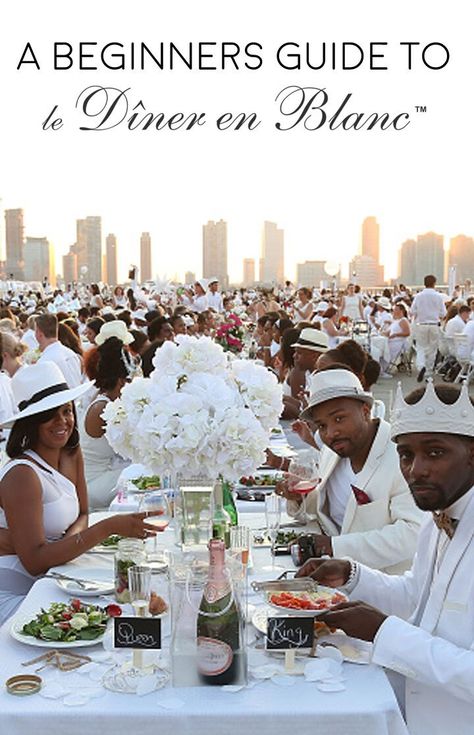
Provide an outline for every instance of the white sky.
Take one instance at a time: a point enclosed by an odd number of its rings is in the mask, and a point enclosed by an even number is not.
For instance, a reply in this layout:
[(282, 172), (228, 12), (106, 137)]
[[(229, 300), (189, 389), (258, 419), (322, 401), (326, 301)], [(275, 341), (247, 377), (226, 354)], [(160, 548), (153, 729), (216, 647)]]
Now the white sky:
[[(278, 0), (175, 0), (171, 3), (154, 0), (40, 0), (3, 0), (0, 34), (0, 63), (2, 87), (0, 194), (4, 208), (24, 207), (26, 235), (47, 236), (55, 245), (58, 259), (75, 239), (75, 219), (89, 215), (102, 215), (104, 234), (115, 232), (120, 248), (119, 277), (124, 277), (129, 262), (138, 260), (140, 231), (152, 232), (154, 272), (182, 277), (186, 269), (201, 273), (201, 226), (210, 218), (228, 221), (230, 276), (241, 279), (243, 257), (258, 257), (261, 226), (266, 218), (285, 230), (286, 274), (293, 279), (296, 263), (306, 259), (348, 260), (358, 249), (363, 217), (374, 214), (380, 223), (382, 255), (389, 276), (396, 275), (397, 250), (404, 239), (432, 229), (449, 238), (460, 233), (474, 235), (471, 179), (473, 164), (472, 127), (473, 123), (471, 1), (405, 0), (384, 3), (379, 0), (295, 0), (291, 3)], [(152, 49), (159, 42), (215, 41), (258, 42), (263, 45), (264, 66), (256, 71), (135, 71), (77, 71), (77, 42), (145, 42)], [(410, 112), (411, 124), (402, 132), (275, 130), (274, 123), (280, 118), (273, 98), (286, 85), (325, 87), (329, 94), (328, 111), (335, 110), (349, 91), (353, 93), (348, 112)], [(83, 119), (75, 110), (76, 97), (89, 84), (130, 88), (131, 107), (142, 98), (148, 112), (206, 112), (207, 125), (192, 131), (129, 131), (124, 127), (102, 132), (79, 132)], [(367, 50), (369, 41), (386, 42), (387, 71), (368, 71), (366, 63), (358, 71), (309, 70), (284, 71), (275, 60), (277, 46), (289, 41), (310, 45), (315, 59), (322, 41), (354, 41)], [(450, 64), (439, 72), (423, 68), (417, 51), (414, 71), (407, 71), (407, 52), (399, 46), (400, 41), (443, 42), (451, 52)], [(213, 120), (225, 111), (257, 113), (262, 122), (255, 131), (217, 131)], [(68, 41), (75, 46), (75, 70), (53, 71), (53, 41)], [(61, 131), (42, 131), (41, 122), (56, 103), (65, 122)], [(27, 41), (31, 42), (41, 66), (15, 69)], [(415, 113), (414, 105), (427, 105), (428, 113)]]

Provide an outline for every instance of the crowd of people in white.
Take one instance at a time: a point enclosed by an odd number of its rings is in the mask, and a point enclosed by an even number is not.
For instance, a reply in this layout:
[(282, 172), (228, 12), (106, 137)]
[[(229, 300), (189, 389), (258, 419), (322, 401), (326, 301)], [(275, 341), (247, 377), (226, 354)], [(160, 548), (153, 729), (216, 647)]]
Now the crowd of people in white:
[[(172, 286), (84, 287), (42, 292), (6, 291), (0, 309), (0, 413), (2, 464), (0, 471), (0, 622), (12, 615), (36, 578), (53, 566), (73, 559), (113, 532), (141, 538), (154, 532), (143, 513), (119, 514), (88, 528), (88, 511), (108, 508), (117, 490), (117, 481), (128, 461), (114, 451), (106, 439), (103, 411), (136, 376), (150, 376), (156, 351), (183, 334), (214, 339), (237, 356), (258, 360), (274, 373), (283, 390), (282, 419), (289, 419), (301, 439), (320, 453), (318, 486), (303, 503), (286, 475), (276, 491), (287, 500), (288, 513), (303, 522), (311, 533), (315, 558), (299, 571), (329, 585), (340, 586), (377, 606), (351, 602), (326, 615), (329, 624), (374, 642), (374, 660), (406, 677), (407, 718), (413, 733), (444, 732), (448, 713), (456, 710), (461, 733), (468, 733), (474, 713), (474, 595), (469, 563), (474, 551), (474, 409), (467, 393), (474, 346), (474, 295), (440, 294), (433, 276), (425, 277), (425, 287), (414, 295), (402, 286), (375, 295), (364, 293), (352, 283), (342, 292), (291, 286), (221, 292), (218, 279), (196, 281), (193, 288)], [(409, 370), (414, 355), (421, 387), (404, 400), (398, 395), (391, 422), (385, 420), (385, 404), (372, 398), (371, 387), (380, 379), (391, 379), (398, 370)], [(267, 450), (267, 465), (286, 472), (289, 461)], [(457, 343), (463, 343), (466, 357), (458, 360)], [(437, 372), (440, 384), (422, 383)], [(465, 378), (463, 387), (442, 384)], [(436, 524), (426, 511), (437, 511)]]

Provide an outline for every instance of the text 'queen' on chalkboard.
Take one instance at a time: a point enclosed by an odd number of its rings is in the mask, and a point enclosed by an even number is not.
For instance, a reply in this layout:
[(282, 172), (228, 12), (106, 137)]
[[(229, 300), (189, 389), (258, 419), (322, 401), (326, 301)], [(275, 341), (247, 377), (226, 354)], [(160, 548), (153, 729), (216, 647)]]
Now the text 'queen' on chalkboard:
[(269, 650), (283, 650), (303, 648), (308, 648), (312, 647), (314, 638), (314, 617), (269, 617), (268, 621), (266, 647)]
[(114, 644), (115, 648), (139, 649), (152, 650), (161, 649), (161, 620), (157, 618), (123, 617), (114, 617)]

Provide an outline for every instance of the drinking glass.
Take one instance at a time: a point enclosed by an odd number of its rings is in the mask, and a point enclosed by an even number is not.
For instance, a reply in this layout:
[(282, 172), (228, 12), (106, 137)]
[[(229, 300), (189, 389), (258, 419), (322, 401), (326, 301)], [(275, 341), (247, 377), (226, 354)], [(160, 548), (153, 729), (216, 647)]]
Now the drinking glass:
[(239, 571), (239, 577), (243, 580), (245, 580), (249, 558), (250, 548), (250, 531), (249, 527), (243, 526), (233, 526), (230, 530), (230, 555), (233, 560), (235, 560), (236, 567)]
[[(169, 524), (171, 519), (171, 510), (168, 498), (166, 494), (162, 489), (154, 491), (144, 494), (141, 500), (139, 508), (140, 512), (146, 512), (155, 514), (147, 518), (147, 522), (155, 526), (160, 531), (164, 531)], [(154, 549), (157, 550), (157, 535), (154, 538)]]
[(263, 570), (274, 572), (277, 568), (281, 570), (281, 567), (275, 565), (275, 544), (281, 520), (281, 497), (273, 493), (265, 496), (265, 509), (267, 532), (271, 542), (271, 550), (272, 562), (271, 566), (263, 567)]
[(310, 449), (305, 449), (298, 452), (296, 456), (291, 459), (289, 464), (287, 473), (288, 487), (291, 492), (298, 493), (302, 498), (302, 509), (304, 517), (306, 521), (314, 520), (315, 516), (307, 512), (307, 497), (317, 486), (319, 479), (319, 454), (316, 450)]
[[(136, 565), (129, 568), (128, 575), (130, 598), (136, 617), (147, 617), (148, 614), (151, 590), (151, 568), (147, 566), (142, 566)], [(143, 670), (143, 650), (133, 650), (133, 667), (139, 670)]]
[(250, 547), (250, 530), (248, 526), (231, 526), (230, 537), (231, 552), (241, 563), (246, 570), (248, 564)]

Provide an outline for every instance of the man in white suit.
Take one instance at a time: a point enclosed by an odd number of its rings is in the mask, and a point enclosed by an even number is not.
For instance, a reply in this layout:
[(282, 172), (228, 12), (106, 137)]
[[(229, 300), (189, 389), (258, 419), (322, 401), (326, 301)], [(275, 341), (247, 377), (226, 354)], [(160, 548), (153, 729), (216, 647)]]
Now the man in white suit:
[(404, 677), (404, 707), (410, 735), (445, 735), (451, 731), (459, 735), (471, 735), (474, 731), (474, 508), (474, 408), (465, 384), (461, 391), (456, 386), (433, 386), (430, 381), (426, 389), (415, 390), (404, 402), (400, 391), (394, 406), (392, 436), (396, 442), (402, 470), (418, 507), (430, 512), (420, 533), (417, 551), (412, 569), (402, 576), (390, 576), (348, 560), (311, 560), (299, 570), (299, 576), (310, 576), (325, 584), (345, 588), (353, 598), (367, 601), (344, 603), (322, 617), (328, 625), (343, 629), (349, 635), (373, 642), (372, 661)]
[(410, 568), (415, 551), (418, 534), (423, 515), (416, 506), (400, 470), (396, 448), (390, 440), (390, 425), (385, 421), (371, 419), (372, 395), (364, 391), (358, 377), (348, 369), (327, 369), (315, 373), (311, 378), (311, 392), (308, 407), (302, 414), (302, 418), (311, 421), (324, 445), (321, 455), (319, 470), (320, 484), (306, 499), (306, 508), (302, 508), (291, 489), (291, 475), (289, 481), (288, 492), (282, 491), (288, 499), (288, 512), (299, 519), (306, 515), (316, 517), (314, 541), (316, 555), (348, 556), (373, 568), (393, 573), (400, 573)]

